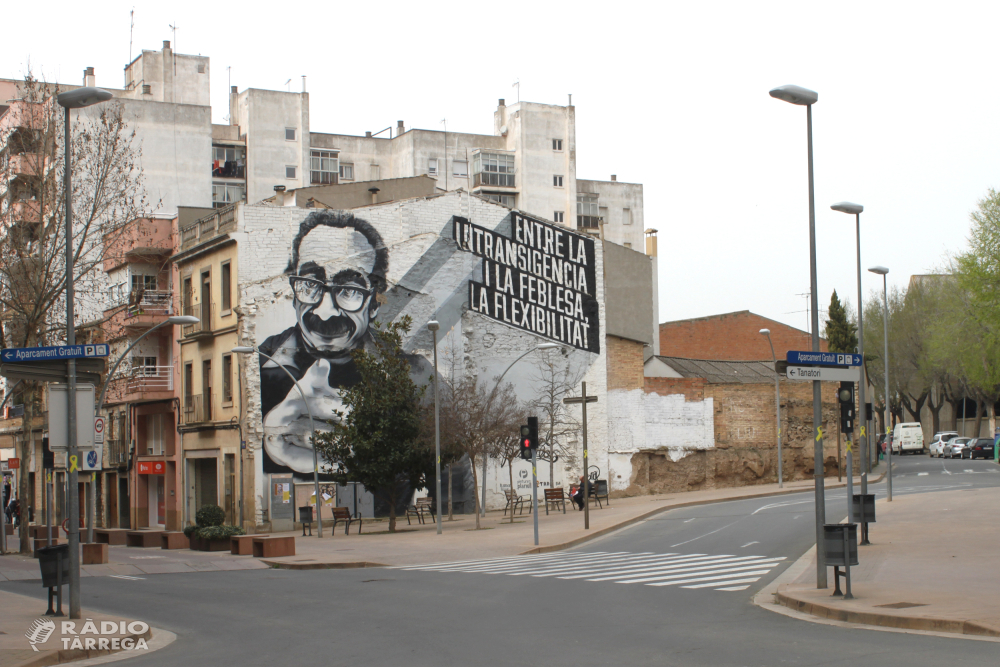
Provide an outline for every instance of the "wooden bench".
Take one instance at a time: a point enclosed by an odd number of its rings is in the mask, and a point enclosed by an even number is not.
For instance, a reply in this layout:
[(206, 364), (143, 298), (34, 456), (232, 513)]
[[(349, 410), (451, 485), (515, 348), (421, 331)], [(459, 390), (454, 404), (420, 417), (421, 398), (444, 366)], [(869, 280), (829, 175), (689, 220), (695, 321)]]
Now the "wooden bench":
[(275, 536), (267, 536), (265, 537), (253, 537), (251, 541), (252, 545), (252, 555), (257, 558), (269, 558), (291, 556), (295, 555), (295, 540), (294, 536), (283, 537)]
[(550, 503), (551, 504), (555, 505), (557, 510), (561, 503), (563, 513), (566, 514), (566, 497), (562, 488), (545, 489), (544, 494), (544, 498), (546, 513), (548, 516)]
[(81, 545), (81, 563), (84, 565), (103, 564), (107, 564), (109, 561), (108, 557), (109, 545), (102, 543), (85, 543)]
[(267, 535), (259, 534), (252, 535), (245, 535), (233, 536), (230, 538), (231, 550), (232, 555), (253, 555), (253, 549), (252, 542), (254, 538), (267, 537)]
[[(523, 515), (524, 505), (526, 498), (511, 490), (506, 490), (505, 492), (506, 504), (504, 510), (505, 516), (509, 508), (513, 517), (515, 510), (519, 509)], [(529, 506), (529, 514), (530, 512), (530, 504)]]
[(414, 504), (407, 509), (406, 516), (409, 525), (411, 526), (410, 517), (415, 516), (420, 524), (425, 524), (424, 516), (429, 515), (434, 521), (435, 514), (433, 498), (427, 497), (417, 499)]
[(126, 531), (126, 547), (133, 547), (146, 548), (153, 547), (160, 547), (161, 539), (161, 535), (166, 531), (146, 530), (140, 530), (136, 531)]
[(358, 534), (361, 534), (362, 522), (362, 518), (359, 516), (353, 518), (348, 507), (333, 507), (333, 516), (334, 522), (331, 530), (334, 532), (338, 523), (345, 523), (345, 535), (349, 534), (349, 529), (352, 522), (356, 520), (359, 524)]
[(128, 529), (114, 528), (94, 528), (95, 542), (110, 545), (126, 545)]
[(181, 531), (170, 531), (161, 533), (161, 549), (169, 550), (180, 549), (186, 549), (190, 547), (190, 539)]
[[(46, 539), (48, 527), (44, 525), (33, 525), (28, 526), (28, 532), (29, 538), (40, 539)], [(52, 527), (52, 535), (53, 539), (57, 538), (61, 532), (58, 524), (54, 524)], [(12, 523), (7, 525), (12, 527)]]

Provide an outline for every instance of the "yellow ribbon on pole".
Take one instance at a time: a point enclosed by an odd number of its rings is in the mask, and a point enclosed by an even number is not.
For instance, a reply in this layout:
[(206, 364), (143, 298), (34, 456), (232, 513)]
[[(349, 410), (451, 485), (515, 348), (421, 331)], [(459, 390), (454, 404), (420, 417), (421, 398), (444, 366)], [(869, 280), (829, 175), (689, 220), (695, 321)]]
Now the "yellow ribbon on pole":
[(863, 424), (860, 428), (860, 435), (861, 437), (865, 437), (866, 433), (865, 425), (864, 427)]
[(823, 438), (822, 428), (818, 426), (817, 429), (817, 434), (815, 438), (815, 441), (819, 441)]
[(69, 456), (70, 467), (69, 472), (75, 472), (80, 470), (79, 465), (78, 456), (74, 455)]
[(846, 440), (846, 450), (849, 454), (853, 452), (852, 448), (852, 444), (850, 440)]

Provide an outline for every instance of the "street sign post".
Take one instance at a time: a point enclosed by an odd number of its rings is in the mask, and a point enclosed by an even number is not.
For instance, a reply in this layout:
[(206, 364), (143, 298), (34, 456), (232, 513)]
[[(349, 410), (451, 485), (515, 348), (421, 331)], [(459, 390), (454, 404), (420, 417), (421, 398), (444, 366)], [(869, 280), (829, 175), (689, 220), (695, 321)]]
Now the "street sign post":
[(862, 357), (858, 354), (803, 351), (795, 351), (789, 350), (786, 355), (786, 359), (789, 364), (800, 365), (841, 366), (862, 366)]
[(4, 363), (17, 363), (45, 361), (54, 361), (70, 359), (100, 358), (109, 356), (109, 344), (94, 344), (92, 345), (76, 345), (23, 348), (5, 348), (0, 353), (0, 360)]
[(788, 366), (786, 373), (787, 379), (793, 381), (841, 381), (856, 382), (860, 381), (860, 367), (842, 368)]
[(105, 418), (101, 416), (95, 416), (94, 423), (94, 440), (95, 444), (104, 444), (105, 424), (106, 426)]
[(588, 396), (586, 392), (586, 382), (582, 382), (582, 389), (580, 397), (569, 397), (563, 399), (564, 404), (581, 404), (582, 410), (583, 466), (584, 471), (583, 480), (583, 493), (585, 522), (585, 529), (589, 529), (589, 476), (586, 474), (589, 469), (587, 432), (587, 404), (599, 401), (597, 396)]

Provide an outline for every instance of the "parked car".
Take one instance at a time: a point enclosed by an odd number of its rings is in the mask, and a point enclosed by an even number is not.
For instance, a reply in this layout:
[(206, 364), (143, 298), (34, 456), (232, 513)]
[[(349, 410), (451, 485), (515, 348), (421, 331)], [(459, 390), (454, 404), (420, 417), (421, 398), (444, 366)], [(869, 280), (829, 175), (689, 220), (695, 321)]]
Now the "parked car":
[(919, 422), (911, 422), (907, 423), (899, 423), (895, 425), (892, 435), (892, 447), (893, 454), (920, 453), (924, 452), (923, 432)]
[(994, 440), (989, 438), (978, 438), (969, 443), (966, 449), (969, 453), (969, 459), (981, 458), (994, 459)]
[(949, 440), (958, 437), (959, 434), (955, 431), (945, 431), (936, 433), (928, 447), (928, 453), (930, 457), (940, 457), (944, 455), (943, 449)]
[(967, 444), (973, 440), (972, 438), (956, 437), (947, 441), (943, 448), (943, 454), (949, 458), (963, 458), (963, 452)]

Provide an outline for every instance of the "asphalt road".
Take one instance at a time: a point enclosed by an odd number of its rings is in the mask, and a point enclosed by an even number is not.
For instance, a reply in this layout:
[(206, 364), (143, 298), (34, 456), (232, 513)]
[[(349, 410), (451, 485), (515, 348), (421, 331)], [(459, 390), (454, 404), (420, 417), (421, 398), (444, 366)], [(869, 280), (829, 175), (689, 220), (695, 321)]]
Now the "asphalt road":
[[(801, 556), (814, 542), (812, 493), (680, 508), (562, 554), (428, 568), (300, 571), (271, 570), (152, 575), (144, 579), (84, 578), (83, 593), (90, 609), (143, 619), (178, 634), (175, 644), (129, 663), (139, 666), (197, 664), (275, 665), (280, 664), (449, 666), (454, 665), (592, 665), (741, 666), (877, 664), (883, 666), (996, 665), (997, 643), (835, 627), (805, 622), (753, 607), (751, 596)], [(990, 461), (951, 461), (911, 456), (896, 458), (894, 495), (1000, 485), (1000, 474)], [(827, 494), (827, 521), (838, 522), (846, 515), (846, 492), (839, 490)], [(9, 582), (3, 587), (42, 598), (38, 583)], [(871, 487), (881, 498), (885, 483)]]

